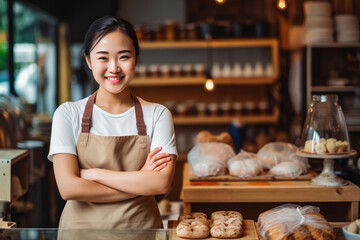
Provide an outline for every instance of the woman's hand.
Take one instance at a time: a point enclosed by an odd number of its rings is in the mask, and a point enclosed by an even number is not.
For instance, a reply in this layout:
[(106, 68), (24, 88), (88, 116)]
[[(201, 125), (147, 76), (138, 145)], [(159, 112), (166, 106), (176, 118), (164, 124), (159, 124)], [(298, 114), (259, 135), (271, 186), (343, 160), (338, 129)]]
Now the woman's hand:
[(148, 154), (146, 161), (142, 168), (141, 167), (140, 171), (147, 171), (145, 170), (152, 171), (159, 171), (167, 166), (169, 161), (171, 160), (170, 155), (167, 153), (163, 153), (157, 154), (161, 151), (162, 147), (157, 147), (159, 148), (156, 148)]

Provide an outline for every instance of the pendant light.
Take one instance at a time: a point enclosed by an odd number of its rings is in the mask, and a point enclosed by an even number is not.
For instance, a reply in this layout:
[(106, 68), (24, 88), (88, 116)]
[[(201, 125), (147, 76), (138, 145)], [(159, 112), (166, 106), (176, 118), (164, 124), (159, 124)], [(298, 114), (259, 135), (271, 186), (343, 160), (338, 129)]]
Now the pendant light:
[(215, 89), (215, 85), (211, 75), (211, 68), (213, 63), (212, 60), (212, 50), (210, 44), (212, 37), (210, 33), (207, 33), (205, 39), (206, 37), (207, 42), (206, 51), (207, 71), (207, 77), (205, 82), (205, 86), (204, 86), (207, 91), (212, 91)]
[(226, 0), (215, 0), (216, 3), (220, 5), (221, 5), (227, 2), (226, 1)]
[(285, 1), (287, 0), (277, 0), (277, 8), (280, 10), (286, 10), (288, 6), (287, 2)]

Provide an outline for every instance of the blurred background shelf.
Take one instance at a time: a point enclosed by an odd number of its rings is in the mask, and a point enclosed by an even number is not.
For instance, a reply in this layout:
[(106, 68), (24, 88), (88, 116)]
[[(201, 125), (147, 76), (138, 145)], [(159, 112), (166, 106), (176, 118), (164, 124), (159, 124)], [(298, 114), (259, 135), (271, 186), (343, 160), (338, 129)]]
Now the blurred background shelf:
[(213, 124), (229, 124), (235, 121), (244, 124), (267, 124), (276, 123), (279, 118), (279, 107), (274, 107), (272, 114), (245, 115), (235, 116), (183, 116), (185, 117), (175, 116), (174, 119), (174, 123), (177, 125), (192, 125)]
[[(207, 79), (204, 77), (170, 77), (166, 78), (162, 77), (149, 77), (145, 78), (135, 78), (129, 85), (133, 87), (148, 86), (166, 86), (187, 85), (204, 85)], [(255, 85), (272, 84), (278, 79), (274, 77), (250, 77), (246, 78), (245, 77), (241, 78), (213, 78), (215, 85)]]
[(178, 41), (140, 41), (139, 43), (141, 49), (172, 49), (193, 48), (205, 48), (209, 47), (218, 48), (243, 47), (248, 47), (271, 46), (277, 46), (278, 42), (277, 38), (262, 38), (264, 39), (256, 38), (251, 39), (222, 39), (208, 40), (210, 41), (204, 40), (200, 40)]

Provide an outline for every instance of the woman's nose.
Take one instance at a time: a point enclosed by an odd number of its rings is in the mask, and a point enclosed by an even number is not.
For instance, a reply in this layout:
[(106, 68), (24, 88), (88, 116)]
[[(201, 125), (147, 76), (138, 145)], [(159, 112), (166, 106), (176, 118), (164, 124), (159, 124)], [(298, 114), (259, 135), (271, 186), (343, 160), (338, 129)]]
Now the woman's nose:
[(109, 73), (110, 72), (116, 73), (121, 71), (121, 68), (117, 61), (110, 61), (108, 69), (109, 69)]

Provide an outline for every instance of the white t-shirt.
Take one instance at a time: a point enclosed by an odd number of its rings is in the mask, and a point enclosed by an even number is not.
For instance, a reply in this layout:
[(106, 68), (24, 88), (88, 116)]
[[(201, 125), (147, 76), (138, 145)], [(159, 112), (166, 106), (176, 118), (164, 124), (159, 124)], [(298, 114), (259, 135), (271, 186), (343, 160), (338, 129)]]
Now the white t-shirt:
[[(51, 138), (48, 158), (51, 162), (54, 154), (61, 153), (67, 153), (77, 155), (76, 145), (81, 129), (81, 123), (86, 103), (89, 97), (75, 102), (67, 102), (60, 105), (56, 110), (53, 117)], [(138, 97), (141, 104), (147, 133), (150, 139), (150, 151), (158, 147), (162, 147), (161, 152), (177, 155), (174, 127), (170, 111), (165, 107), (159, 104), (148, 102)], [(90, 133), (103, 136), (119, 136), (138, 135), (136, 123), (135, 106), (123, 113), (119, 114), (111, 114), (103, 110), (94, 104), (92, 115)]]

